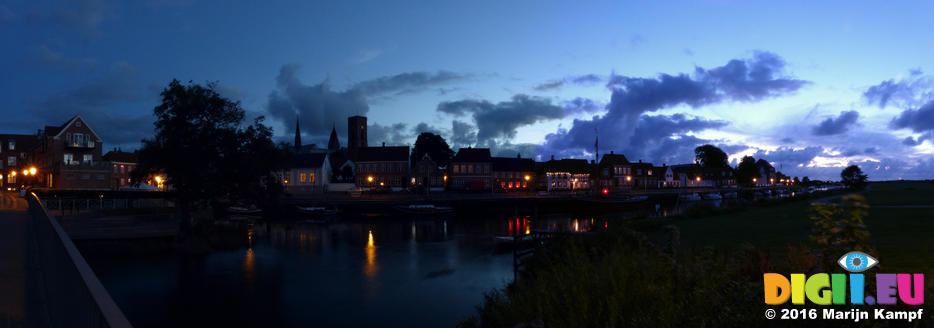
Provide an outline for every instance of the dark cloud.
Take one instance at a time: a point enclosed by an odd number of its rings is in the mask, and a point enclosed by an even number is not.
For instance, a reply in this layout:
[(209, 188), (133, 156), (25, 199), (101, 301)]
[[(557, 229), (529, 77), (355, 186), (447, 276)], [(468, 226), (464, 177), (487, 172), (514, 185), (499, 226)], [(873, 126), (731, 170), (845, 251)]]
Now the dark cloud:
[(290, 136), (294, 134), (294, 124), (296, 116), (300, 117), (302, 134), (308, 136), (310, 141), (325, 138), (330, 134), (332, 126), (336, 126), (339, 135), (346, 136), (346, 121), (349, 116), (366, 115), (369, 111), (368, 99), (379, 96), (395, 95), (435, 89), (439, 85), (468, 78), (468, 76), (444, 71), (434, 73), (418, 72), (398, 74), (360, 82), (343, 91), (332, 90), (327, 80), (317, 84), (309, 85), (299, 80), (298, 75), (300, 68), (299, 64), (289, 64), (282, 67), (276, 79), (278, 88), (270, 93), (267, 104), (267, 110), (271, 117), (281, 122), (285, 129), (285, 135)]
[(413, 129), (413, 133), (414, 132), (416, 136), (422, 133), (427, 132), (439, 135), (443, 134), (440, 130), (426, 123), (422, 122), (418, 123)]
[(520, 94), (512, 97), (512, 99), (494, 104), (484, 100), (466, 100), (443, 102), (438, 105), (437, 111), (457, 116), (471, 115), (477, 128), (477, 143), (484, 144), (491, 139), (501, 139), (508, 140), (515, 136), (517, 129), (523, 126), (564, 117), (564, 109), (554, 104), (546, 98), (537, 97)]
[(906, 138), (902, 140), (902, 144), (907, 146), (911, 146), (911, 147), (920, 145), (926, 140), (934, 140), (934, 133), (929, 132), (923, 134), (917, 138), (917, 139), (911, 136), (907, 137)]
[(583, 86), (590, 86), (602, 82), (603, 78), (595, 74), (587, 74), (583, 75), (566, 77), (562, 79), (550, 80), (533, 87), (534, 90), (541, 91), (548, 91), (558, 89), (569, 83), (571, 84)]
[(312, 85), (306, 85), (298, 79), (298, 72), (300, 68), (297, 64), (290, 64), (282, 67), (276, 79), (278, 87), (268, 97), (267, 110), (271, 117), (282, 122), (287, 136), (293, 135), (295, 118), (299, 117), (303, 134), (311, 137), (324, 136), (330, 133), (332, 126), (337, 126), (342, 135), (346, 136), (346, 121), (349, 116), (360, 115), (365, 115), (369, 110), (365, 95), (358, 89), (351, 89), (343, 91), (333, 91), (327, 81)]
[(776, 55), (766, 52), (757, 52), (752, 58), (744, 60), (731, 60), (726, 65), (707, 70), (699, 67), (695, 69), (693, 76), (686, 74), (672, 75), (662, 74), (654, 78), (636, 78), (612, 74), (606, 85), (612, 90), (611, 101), (606, 107), (608, 111), (605, 115), (588, 120), (575, 120), (569, 129), (563, 129), (548, 135), (540, 150), (547, 152), (577, 154), (588, 152), (592, 149), (595, 128), (601, 135), (613, 137), (616, 141), (608, 143), (609, 147), (622, 148), (628, 146), (626, 140), (643, 138), (635, 134), (639, 126), (641, 117), (645, 113), (684, 104), (695, 108), (719, 102), (730, 101), (750, 102), (794, 92), (809, 82), (785, 77), (784, 72), (785, 62)]
[(764, 159), (774, 165), (777, 170), (784, 170), (795, 169), (801, 166), (805, 166), (809, 163), (816, 157), (824, 152), (823, 147), (817, 146), (812, 146), (801, 149), (796, 149), (789, 147), (779, 147), (778, 149), (770, 151), (763, 150), (759, 150), (752, 156), (758, 159)]
[(386, 146), (403, 146), (407, 145), (411, 146), (411, 142), (414, 136), (411, 130), (406, 129), (406, 124), (402, 123), (398, 123), (390, 125), (384, 125), (373, 123), (374, 124), (369, 124), (367, 129), (368, 145), (372, 147), (381, 146), (384, 142)]
[(786, 137), (779, 140), (783, 143), (794, 143), (794, 139), (793, 139), (789, 137)]
[(468, 123), (457, 120), (452, 120), (452, 133), (450, 146), (455, 147), (465, 147), (473, 145), (476, 143), (477, 137), (476, 127)]
[(890, 127), (897, 129), (907, 128), (917, 132), (934, 131), (934, 99), (917, 109), (909, 109), (902, 112), (890, 122)]
[(139, 69), (124, 62), (113, 64), (105, 75), (79, 87), (54, 94), (47, 98), (29, 103), (34, 107), (25, 118), (20, 119), (15, 115), (9, 115), (0, 125), (8, 130), (20, 130), (24, 127), (30, 127), (28, 133), (35, 133), (35, 129), (48, 125), (59, 125), (76, 115), (82, 116), (99, 135), (105, 144), (120, 146), (130, 149), (138, 146), (141, 139), (152, 135), (153, 127), (152, 107), (157, 99), (157, 93), (146, 89), (140, 81)]
[(570, 81), (575, 84), (584, 86), (588, 86), (596, 84), (602, 82), (603, 78), (595, 74), (588, 74), (575, 77), (571, 78)]
[(876, 147), (869, 147), (864, 150), (864, 154), (870, 155), (875, 154), (878, 152), (878, 148)]
[(471, 76), (445, 71), (439, 71), (435, 73), (423, 72), (411, 72), (382, 77), (357, 83), (352, 88), (368, 96), (372, 96), (384, 94), (401, 94), (418, 92), (429, 88), (435, 86), (467, 79)]
[(562, 80), (552, 80), (554, 81), (549, 81), (538, 85), (532, 88), (535, 90), (540, 91), (547, 91), (560, 88), (564, 85), (564, 81)]
[(910, 71), (909, 76), (898, 80), (892, 79), (884, 81), (877, 85), (871, 86), (863, 93), (863, 97), (867, 100), (869, 104), (877, 104), (879, 108), (883, 108), (890, 104), (901, 107), (913, 107), (931, 99), (934, 97), (934, 80), (929, 76), (924, 76), (920, 69), (915, 69)]
[(860, 114), (854, 110), (849, 111), (843, 111), (836, 119), (832, 117), (828, 118), (812, 128), (812, 134), (819, 136), (825, 136), (845, 133), (849, 128), (851, 126), (856, 124)]
[(578, 97), (574, 99), (564, 102), (564, 107), (565, 115), (592, 114), (601, 110), (606, 106), (587, 98)]

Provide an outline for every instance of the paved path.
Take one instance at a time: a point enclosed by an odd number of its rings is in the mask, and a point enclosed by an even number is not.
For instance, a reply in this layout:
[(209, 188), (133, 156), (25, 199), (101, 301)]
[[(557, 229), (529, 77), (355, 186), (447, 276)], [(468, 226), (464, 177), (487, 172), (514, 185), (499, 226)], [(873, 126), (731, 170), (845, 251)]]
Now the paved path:
[(28, 207), (26, 201), (19, 197), (19, 193), (3, 192), (0, 195), (0, 327), (17, 327), (23, 325), (26, 315), (26, 298), (25, 294), (26, 284), (26, 271), (25, 254), (27, 249), (26, 244), (28, 212)]

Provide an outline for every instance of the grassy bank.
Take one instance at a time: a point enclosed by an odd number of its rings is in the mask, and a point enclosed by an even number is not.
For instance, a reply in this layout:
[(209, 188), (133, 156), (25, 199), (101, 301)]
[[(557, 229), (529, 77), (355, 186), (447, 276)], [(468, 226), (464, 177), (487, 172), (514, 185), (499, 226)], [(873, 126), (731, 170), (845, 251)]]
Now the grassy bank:
[[(515, 284), (489, 294), (476, 315), (464, 321), (463, 326), (510, 326), (517, 325), (579, 327), (649, 326), (656, 327), (703, 326), (769, 326), (789, 323), (762, 319), (762, 272), (806, 272), (820, 265), (820, 272), (842, 272), (833, 262), (821, 262), (810, 250), (818, 248), (809, 238), (812, 233), (810, 198), (791, 201), (779, 201), (729, 210), (669, 219), (647, 219), (634, 221), (628, 226), (602, 232), (595, 237), (564, 240), (539, 250), (533, 258), (528, 270)], [(874, 183), (865, 194), (870, 207), (863, 221), (870, 234), (864, 241), (879, 260), (878, 272), (920, 272), (930, 274), (934, 260), (934, 239), (928, 236), (934, 229), (934, 209), (884, 206), (928, 205), (934, 201), (934, 184), (922, 182)], [(794, 322), (800, 326), (899, 326), (918, 327), (934, 325), (934, 317), (926, 315), (922, 322), (824, 321)], [(674, 253), (665, 241), (673, 235), (679, 236), (680, 245)], [(925, 313), (934, 311), (930, 305), (925, 305)], [(926, 294), (934, 290), (934, 286), (927, 285)], [(828, 254), (835, 258), (843, 254)]]

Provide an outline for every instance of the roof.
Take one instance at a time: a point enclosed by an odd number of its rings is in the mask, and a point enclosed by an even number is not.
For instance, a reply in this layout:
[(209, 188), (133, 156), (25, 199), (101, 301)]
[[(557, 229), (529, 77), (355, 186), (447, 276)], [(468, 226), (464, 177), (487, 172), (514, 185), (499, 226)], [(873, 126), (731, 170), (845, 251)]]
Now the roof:
[(605, 166), (621, 164), (628, 164), (630, 163), (624, 155), (620, 154), (615, 154), (611, 153), (609, 154), (604, 154), (599, 163), (601, 166)]
[(460, 148), (457, 153), (452, 160), (452, 162), (491, 162), (491, 156), (489, 148)]
[(322, 167), (327, 156), (327, 153), (308, 153), (304, 154), (296, 154), (293, 160), (293, 168), (315, 168)]
[(390, 146), (388, 147), (384, 146), (382, 147), (362, 147), (357, 149), (352, 159), (357, 162), (395, 161), (403, 161), (408, 162), (409, 158), (409, 146)]
[(492, 165), (492, 171), (510, 171), (531, 172), (535, 170), (535, 163), (532, 159), (524, 158), (502, 157), (491, 157)]
[(329, 138), (328, 149), (333, 151), (335, 150), (339, 150), (340, 148), (340, 144), (336, 131), (336, 127), (332, 127), (332, 130)]
[(11, 134), (0, 134), (0, 144), (1, 142), (0, 149), (4, 152), (10, 151), (8, 141), (11, 140), (15, 141), (15, 146), (16, 148), (12, 151), (19, 152), (25, 152), (27, 151), (38, 143), (38, 137), (35, 135)]
[(591, 173), (591, 167), (587, 160), (583, 159), (562, 159), (560, 160), (550, 160), (544, 163), (543, 167), (546, 172), (558, 172), (581, 173)]
[(138, 152), (128, 152), (117, 150), (113, 150), (104, 155), (103, 156), (104, 161), (116, 162), (131, 163), (138, 163)]
[(65, 129), (76, 121), (80, 118), (84, 123), (84, 124), (90, 132), (96, 136), (98, 141), (102, 141), (100, 137), (87, 123), (84, 119), (79, 116), (81, 115), (75, 115), (67, 121), (58, 127), (46, 126), (46, 135), (51, 136), (58, 137)]

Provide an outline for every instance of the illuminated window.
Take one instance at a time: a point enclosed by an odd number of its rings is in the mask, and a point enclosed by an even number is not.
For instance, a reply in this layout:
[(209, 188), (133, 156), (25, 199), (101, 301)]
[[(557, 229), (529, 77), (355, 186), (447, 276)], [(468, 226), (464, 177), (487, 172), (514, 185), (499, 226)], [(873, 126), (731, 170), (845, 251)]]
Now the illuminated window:
[(313, 184), (315, 183), (315, 173), (309, 173), (309, 182)]
[(301, 173), (300, 176), (300, 181), (301, 183), (305, 183), (307, 179), (307, 175), (305, 173)]

